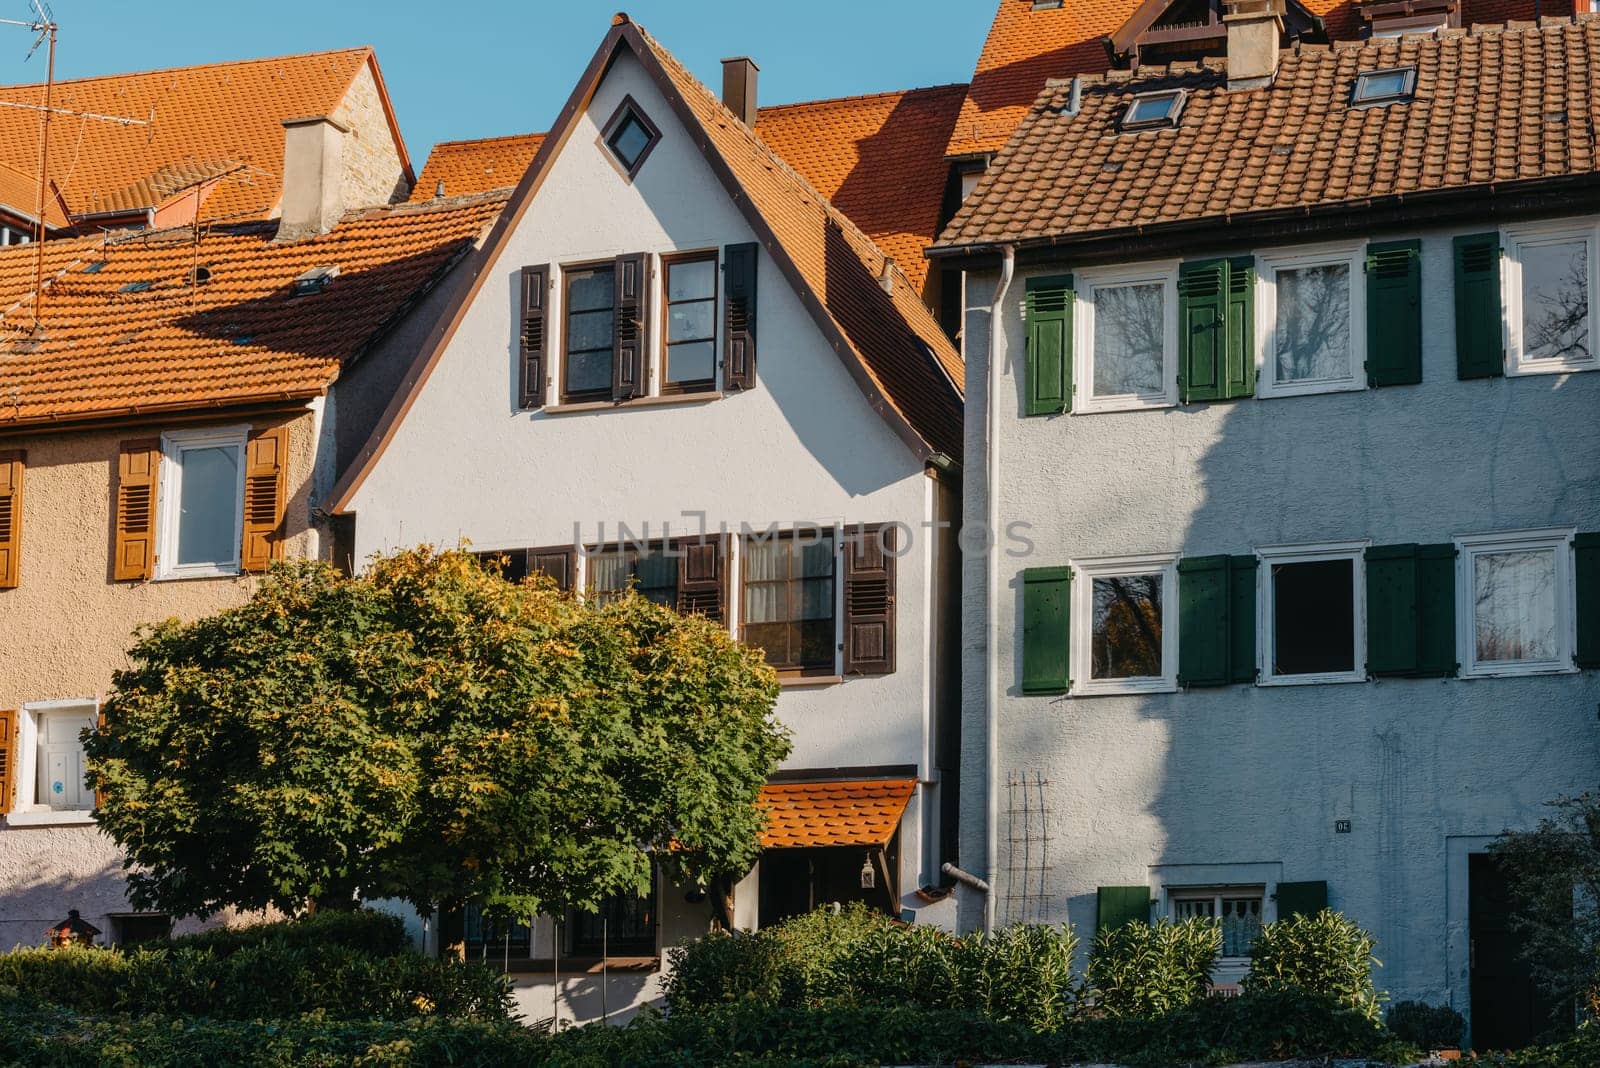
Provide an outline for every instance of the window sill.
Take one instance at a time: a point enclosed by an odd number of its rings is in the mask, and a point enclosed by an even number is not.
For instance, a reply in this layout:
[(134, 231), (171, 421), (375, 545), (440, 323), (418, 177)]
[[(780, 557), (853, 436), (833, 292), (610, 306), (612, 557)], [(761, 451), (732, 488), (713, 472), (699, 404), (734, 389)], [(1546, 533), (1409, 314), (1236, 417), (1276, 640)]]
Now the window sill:
[(1177, 692), (1179, 688), (1175, 680), (1156, 679), (1135, 683), (1113, 684), (1087, 684), (1073, 688), (1072, 697), (1087, 697), (1141, 695)]
[(542, 409), (545, 414), (557, 415), (627, 409), (662, 407), (687, 404), (704, 404), (720, 399), (721, 394), (715, 391), (680, 393), (640, 397), (625, 401), (588, 401), (547, 406)]
[(1370, 680), (1365, 674), (1341, 673), (1336, 675), (1280, 676), (1262, 678), (1255, 684), (1259, 686), (1299, 686), (1365, 683)]
[(179, 572), (161, 573), (155, 575), (152, 580), (156, 582), (172, 582), (204, 579), (239, 578), (245, 573), (235, 567), (231, 570), (225, 569), (211, 569)]
[(1073, 414), (1084, 415), (1102, 414), (1120, 412), (1153, 410), (1178, 407), (1178, 397), (1136, 397), (1083, 398), (1075, 404)]
[(1506, 373), (1507, 377), (1526, 377), (1546, 375), (1561, 375), (1600, 370), (1600, 364), (1592, 359), (1579, 362), (1572, 362), (1554, 359), (1520, 361), (1514, 358), (1507, 363)]
[(43, 809), (25, 809), (11, 812), (4, 817), (8, 827), (82, 826), (96, 824), (92, 811), (62, 811)]
[(1346, 392), (1363, 391), (1370, 388), (1365, 380), (1348, 380), (1346, 381), (1306, 383), (1302, 384), (1259, 384), (1257, 394), (1262, 399), (1275, 399), (1287, 397), (1317, 395)]
[(1458, 677), (1465, 679), (1508, 678), (1578, 674), (1580, 671), (1579, 667), (1554, 664), (1538, 664), (1536, 665), (1507, 665), (1503, 667), (1462, 669)]
[(823, 687), (843, 683), (844, 677), (840, 675), (805, 675), (779, 676), (779, 687), (784, 689), (797, 688)]

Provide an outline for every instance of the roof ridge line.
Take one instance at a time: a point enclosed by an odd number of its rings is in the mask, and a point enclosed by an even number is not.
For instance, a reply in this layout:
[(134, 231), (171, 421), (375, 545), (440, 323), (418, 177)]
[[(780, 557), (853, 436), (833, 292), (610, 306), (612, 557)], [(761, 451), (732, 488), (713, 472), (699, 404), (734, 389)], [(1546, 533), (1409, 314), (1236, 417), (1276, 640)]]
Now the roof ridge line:
[(764, 104), (758, 106), (758, 112), (810, 107), (816, 107), (879, 99), (892, 96), (906, 96), (911, 94), (958, 89), (966, 90), (970, 84), (965, 82), (952, 82), (933, 85), (913, 87), (798, 101), (779, 104)]
[[(56, 79), (53, 84), (57, 88), (80, 83), (194, 71), (303, 59), (311, 59), (359, 52), (369, 54), (375, 53), (375, 48), (371, 44), (337, 49), (328, 49), (302, 53), (292, 53), (270, 56), (163, 67), (132, 71), (123, 71), (69, 78)], [(0, 93), (12, 90), (43, 87), (42, 81), (0, 85)]]

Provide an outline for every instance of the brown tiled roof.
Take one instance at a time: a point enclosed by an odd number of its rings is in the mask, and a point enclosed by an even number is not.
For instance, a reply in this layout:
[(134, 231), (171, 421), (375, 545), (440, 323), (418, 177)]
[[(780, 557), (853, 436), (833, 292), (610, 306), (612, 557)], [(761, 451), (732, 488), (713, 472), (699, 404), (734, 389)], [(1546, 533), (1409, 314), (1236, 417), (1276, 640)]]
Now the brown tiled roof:
[[(1003, 147), (1047, 80), (1107, 71), (1110, 62), (1103, 41), (1130, 19), (1140, 6), (1140, 0), (1068, 0), (1059, 8), (1034, 10), (1032, 0), (1001, 0), (947, 148), (949, 155), (992, 153)], [(1302, 0), (1305, 9), (1323, 19), (1329, 40), (1354, 40), (1360, 32), (1361, 20), (1352, 0)], [(1462, 0), (1468, 21), (1486, 23), (1532, 17), (1542, 9), (1538, 0)], [(1543, 0), (1543, 15), (1571, 15), (1571, 0)]]
[(528, 168), (544, 139), (542, 132), (488, 138), (442, 142), (434, 146), (410, 195), (410, 201), (417, 202), (433, 199), (442, 181), (445, 197), (465, 195), (515, 187)]
[[(1546, 20), (1545, 27), (1484, 28), (1285, 52), (1270, 88), (1229, 92), (1220, 63), (1084, 80), (1079, 114), (1068, 114), (1071, 83), (1054, 83), (1043, 93), (1003, 153), (940, 238), (941, 247), (1092, 233), (1102, 236), (1127, 228), (1263, 211), (1596, 172), (1595, 130), (1600, 126), (1600, 17), (1585, 14), (1574, 20)], [(1163, 87), (1183, 87), (1190, 92), (1178, 128), (1122, 134), (1115, 124), (1131, 95)], [(1351, 90), (1359, 71), (1402, 65), (1418, 67), (1414, 99), (1385, 106), (1350, 107)]]
[[(427, 206), (378, 209), (347, 217), (328, 235), (292, 243), (274, 243), (275, 223), (252, 223), (203, 228), (197, 245), (192, 230), (49, 241), (44, 245), (46, 284), (39, 334), (32, 329), (35, 260), (32, 246), (0, 248), (0, 434), (14, 427), (172, 409), (256, 403), (317, 395), (336, 378), (344, 362), (358, 355), (479, 236), (504, 205), (504, 195), (469, 198)], [(292, 283), (303, 271), (335, 265), (341, 272), (323, 293), (292, 297)], [(197, 263), (210, 273), (205, 285), (190, 284), (190, 272)]]
[(886, 846), (896, 831), (916, 784), (912, 779), (768, 784), (761, 789), (759, 803), (767, 809), (768, 819), (761, 843), (764, 849), (842, 846)]
[(755, 132), (775, 153), (800, 173), (900, 266), (920, 292), (928, 269), (922, 253), (938, 231), (946, 184), (944, 149), (965, 95), (965, 85), (946, 86), (760, 108)]
[[(845, 354), (865, 376), (869, 399), (884, 398), (932, 450), (957, 459), (961, 456), (963, 364), (902, 269), (891, 263), (867, 235), (751, 131), (640, 26), (623, 23), (624, 39), (631, 28), (648, 48), (707, 136), (709, 144), (775, 237), (798, 274), (852, 351)], [(886, 273), (889, 285), (879, 285)]]
[[(369, 66), (378, 75), (371, 47), (61, 81), (54, 86), (53, 107), (138, 120), (150, 125), (122, 125), (75, 115), (56, 115), (51, 124), (50, 173), (73, 214), (97, 213), (121, 205), (116, 195), (140, 179), (152, 178), (163, 169), (227, 159), (250, 165), (246, 175), (224, 181), (204, 205), (204, 218), (266, 218), (280, 197), (285, 118), (332, 114), (361, 70)], [(0, 162), (31, 176), (38, 173), (39, 113), (35, 109), (0, 106)], [(44, 85), (0, 86), (0, 101), (42, 106)], [(31, 213), (36, 201), (30, 197), (23, 206)], [(404, 146), (396, 139), (403, 162)]]

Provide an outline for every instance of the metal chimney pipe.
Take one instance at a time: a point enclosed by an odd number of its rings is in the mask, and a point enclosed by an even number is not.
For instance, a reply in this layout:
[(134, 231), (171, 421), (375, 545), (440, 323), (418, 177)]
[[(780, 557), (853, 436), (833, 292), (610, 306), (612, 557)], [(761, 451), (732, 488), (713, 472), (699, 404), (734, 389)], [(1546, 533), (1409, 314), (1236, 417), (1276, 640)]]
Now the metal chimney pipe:
[(723, 73), (722, 102), (747, 126), (754, 128), (757, 116), (757, 90), (759, 67), (747, 55), (722, 59)]

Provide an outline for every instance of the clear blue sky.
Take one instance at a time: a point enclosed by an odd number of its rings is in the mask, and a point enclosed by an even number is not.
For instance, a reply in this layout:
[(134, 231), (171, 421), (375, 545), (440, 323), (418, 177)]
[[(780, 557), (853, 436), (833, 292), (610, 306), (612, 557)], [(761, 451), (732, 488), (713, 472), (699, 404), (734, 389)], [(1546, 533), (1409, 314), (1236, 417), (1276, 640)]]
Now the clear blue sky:
[[(60, 33), (56, 74), (64, 78), (374, 44), (407, 142), (418, 170), (435, 141), (547, 129), (620, 7), (647, 28), (708, 84), (717, 88), (722, 57), (749, 53), (761, 67), (760, 100), (773, 103), (967, 81), (998, 0), (584, 0), (76, 0), (53, 0)], [(23, 63), (30, 41), (24, 29), (0, 27), (0, 84), (44, 80), (43, 51)], [(0, 0), (0, 17), (29, 18), (28, 0)]]

